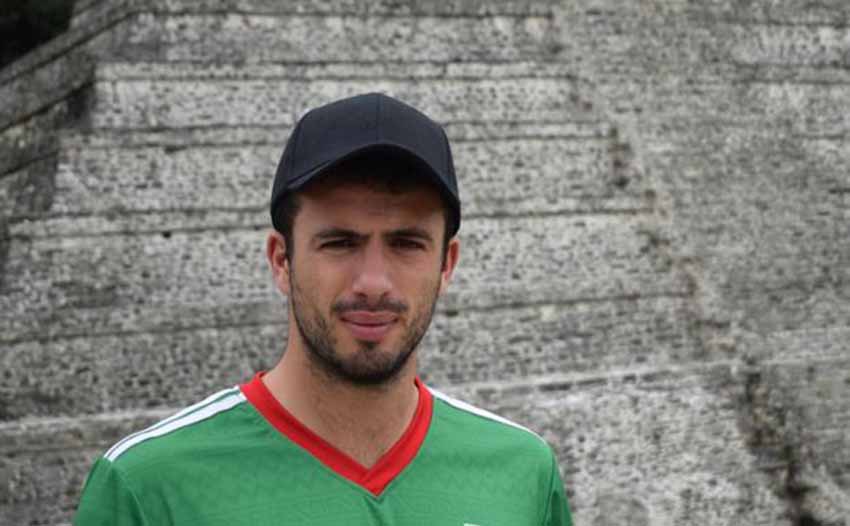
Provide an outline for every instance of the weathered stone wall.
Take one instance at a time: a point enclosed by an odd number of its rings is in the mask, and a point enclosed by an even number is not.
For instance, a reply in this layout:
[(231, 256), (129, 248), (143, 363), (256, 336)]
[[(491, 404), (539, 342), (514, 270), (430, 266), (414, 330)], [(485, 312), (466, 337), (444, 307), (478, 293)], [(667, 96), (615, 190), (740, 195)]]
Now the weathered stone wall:
[(122, 435), (275, 362), (286, 331), (282, 301), (272, 289), (262, 254), (267, 199), (274, 167), (294, 120), (307, 108), (344, 95), (379, 89), (407, 100), (445, 124), (454, 146), (465, 213), (460, 271), (423, 345), (424, 377), (432, 383), (538, 430), (557, 450), (578, 525), (847, 525), (850, 514), (850, 243), (850, 143), (850, 6), (842, 1), (579, 1), (157, 0), (78, 0), (70, 31), (0, 71), (0, 524), (62, 524), (69, 520), (91, 460)]

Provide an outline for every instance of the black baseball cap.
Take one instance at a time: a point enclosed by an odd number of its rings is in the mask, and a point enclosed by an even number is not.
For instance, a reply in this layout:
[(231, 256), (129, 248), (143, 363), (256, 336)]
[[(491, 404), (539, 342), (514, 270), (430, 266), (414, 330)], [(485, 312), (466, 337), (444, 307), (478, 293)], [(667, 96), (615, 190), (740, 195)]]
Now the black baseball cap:
[(453, 220), (448, 235), (453, 236), (460, 227), (460, 203), (451, 149), (444, 129), (418, 110), (396, 99), (380, 93), (368, 93), (336, 101), (309, 111), (297, 122), (284, 150), (275, 174), (270, 205), (272, 224), (276, 229), (281, 230), (275, 211), (281, 200), (287, 193), (298, 189), (344, 161), (355, 158), (372, 157), (379, 163), (382, 158), (395, 159), (400, 156), (413, 163), (417, 170), (435, 184), (449, 208)]

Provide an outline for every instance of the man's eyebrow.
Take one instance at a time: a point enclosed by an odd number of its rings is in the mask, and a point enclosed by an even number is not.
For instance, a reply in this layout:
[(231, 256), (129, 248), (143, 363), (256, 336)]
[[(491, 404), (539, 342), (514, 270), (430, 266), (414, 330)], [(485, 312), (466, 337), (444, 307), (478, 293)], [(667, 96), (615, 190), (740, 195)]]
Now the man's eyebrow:
[(433, 238), (427, 230), (417, 227), (408, 227), (410, 228), (405, 228), (393, 230), (384, 235), (388, 237), (395, 237), (418, 238), (429, 242), (433, 242)]
[(364, 235), (358, 232), (348, 229), (333, 227), (330, 228), (322, 229), (313, 236), (313, 239), (320, 240), (332, 238), (357, 238), (364, 237)]
[[(321, 230), (313, 235), (313, 239), (318, 241), (335, 238), (356, 238), (358, 239), (368, 237), (368, 234), (364, 234), (350, 229), (335, 227), (329, 227)], [(409, 227), (405, 228), (395, 229), (384, 233), (383, 237), (395, 237), (416, 238), (424, 241), (433, 242), (433, 238), (427, 230), (417, 227)]]

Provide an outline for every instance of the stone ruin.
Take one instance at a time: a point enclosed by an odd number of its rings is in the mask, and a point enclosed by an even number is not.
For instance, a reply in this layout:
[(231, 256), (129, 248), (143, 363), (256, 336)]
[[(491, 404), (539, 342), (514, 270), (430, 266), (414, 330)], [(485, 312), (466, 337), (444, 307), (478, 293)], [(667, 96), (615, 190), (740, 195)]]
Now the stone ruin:
[(460, 267), (452, 288), (440, 305), (422, 350), (425, 381), (535, 429), (556, 448), (577, 525), (731, 525), (834, 526), (850, 524), (850, 104), (850, 4), (837, 0), (584, 1), (476, 0), (78, 0), (69, 31), (0, 70), (0, 524), (68, 524), (91, 461), (118, 438), (276, 362), (286, 333), (284, 302), (271, 286), (262, 251), (272, 173), (294, 120), (307, 108), (353, 93), (384, 91), (420, 107), (445, 125), (454, 146), (465, 214)]

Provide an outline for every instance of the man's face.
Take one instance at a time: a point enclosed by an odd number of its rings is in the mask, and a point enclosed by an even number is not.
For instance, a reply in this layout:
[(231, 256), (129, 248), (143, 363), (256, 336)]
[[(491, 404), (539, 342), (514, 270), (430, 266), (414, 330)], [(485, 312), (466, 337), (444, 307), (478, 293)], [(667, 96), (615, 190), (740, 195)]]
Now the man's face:
[(359, 184), (320, 181), (300, 194), (300, 207), (293, 230), (293, 252), (287, 275), (278, 278), (278, 285), (290, 298), (290, 306), (298, 333), (305, 352), (314, 366), (337, 379), (361, 385), (378, 385), (392, 380), (407, 364), (430, 322), (438, 295), (445, 289), (457, 259), (458, 241), (452, 239), (446, 252), (446, 263), (442, 267), (444, 219), (441, 201), (436, 191), (424, 185), (403, 193), (390, 193)]

